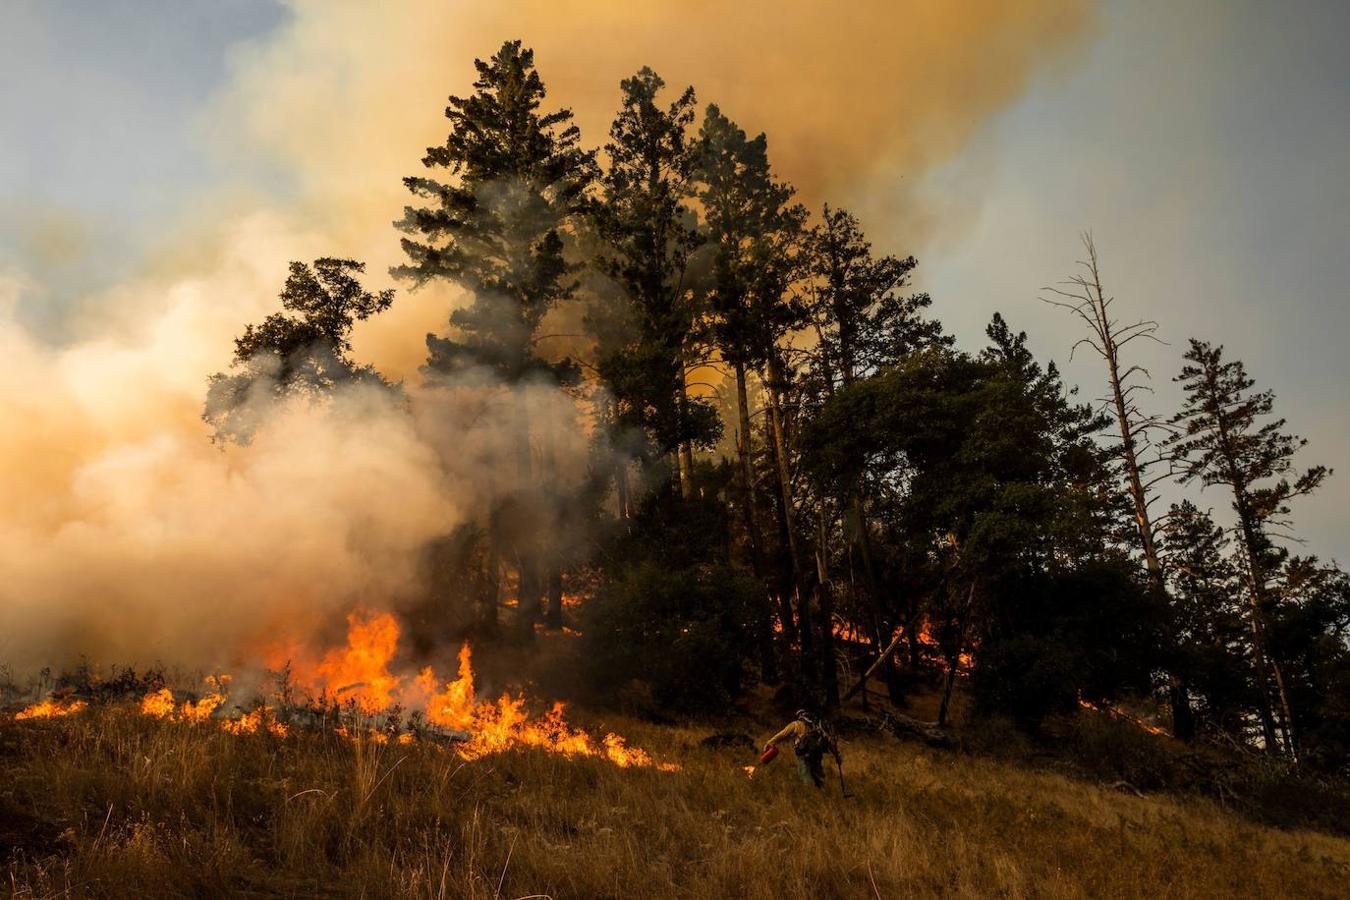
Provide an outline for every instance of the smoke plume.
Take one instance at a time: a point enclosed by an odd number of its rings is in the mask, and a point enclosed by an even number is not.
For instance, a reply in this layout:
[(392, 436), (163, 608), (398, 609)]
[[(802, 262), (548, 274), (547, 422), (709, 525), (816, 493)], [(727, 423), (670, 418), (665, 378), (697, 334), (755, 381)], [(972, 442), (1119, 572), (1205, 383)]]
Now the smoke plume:
[[(288, 262), (330, 255), (366, 260), (371, 288), (386, 286), (385, 269), (402, 260), (392, 222), (407, 199), (399, 178), (417, 171), (425, 148), (445, 139), (445, 97), (470, 90), (473, 57), (490, 55), (504, 39), (518, 37), (533, 47), (553, 103), (573, 107), (587, 144), (602, 145), (623, 78), (649, 64), (676, 90), (689, 83), (750, 131), (768, 131), (774, 163), (809, 202), (852, 206), (874, 227), (881, 245), (917, 237), (933, 214), (923, 179), (962, 152), (988, 120), (1091, 31), (1088, 0), (990, 0), (957, 4), (910, 0), (861, 0), (840, 6), (798, 0), (658, 3), (423, 0), (386, 4), (336, 0), (291, 0), (289, 21), (258, 43), (237, 49), (230, 81), (206, 118), (206, 142), (247, 174), (259, 164), (289, 181), (286, 199), (216, 205), (205, 188), (202, 209), (230, 208), (223, 221), (189, 223), (192, 244), (166, 236), (164, 253), (141, 276), (84, 302), (68, 342), (52, 346), (21, 326), (14, 306), (40, 283), (41, 272), (0, 273), (0, 412), (0, 661), (20, 667), (64, 663), (83, 653), (98, 661), (228, 664), (278, 629), (314, 626), (355, 603), (388, 607), (416, 594), (419, 555), (428, 542), (477, 515), (494, 492), (510, 489), (501, 461), (508, 432), (492, 428), (491, 403), (462, 394), (422, 391), (418, 385), (424, 333), (442, 330), (459, 293), (449, 286), (400, 293), (390, 311), (362, 325), (355, 338), (356, 355), (407, 384), (408, 405), (367, 388), (344, 391), (323, 407), (297, 402), (279, 407), (250, 446), (218, 448), (199, 419), (207, 374), (226, 368), (236, 333), (273, 310)], [(538, 399), (556, 432), (574, 436), (554, 448), (561, 470), (584, 468), (586, 448), (563, 397)]]

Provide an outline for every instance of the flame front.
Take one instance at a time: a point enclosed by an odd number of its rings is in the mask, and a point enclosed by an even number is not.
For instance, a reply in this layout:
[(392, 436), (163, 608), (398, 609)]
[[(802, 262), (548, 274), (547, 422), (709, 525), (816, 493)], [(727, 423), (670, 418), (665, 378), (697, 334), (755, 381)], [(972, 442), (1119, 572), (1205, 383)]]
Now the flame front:
[(525, 710), (526, 700), (504, 693), (494, 702), (480, 702), (476, 700), (471, 647), (466, 642), (459, 651), (457, 677), (437, 690), (434, 672), (428, 667), (417, 677), (418, 688), (430, 695), (425, 706), (426, 717), (434, 724), (468, 733), (471, 739), (459, 746), (458, 751), (464, 758), (475, 759), (517, 747), (530, 747), (567, 755), (601, 757), (620, 767), (656, 767), (667, 772), (679, 768), (669, 764), (656, 764), (643, 749), (628, 746), (621, 736), (609, 732), (598, 745), (585, 731), (571, 728), (565, 719), (563, 703), (555, 703), (546, 713), (533, 720)]
[[(622, 736), (610, 732), (599, 740), (567, 723), (563, 703), (554, 703), (548, 711), (535, 717), (527, 711), (527, 698), (504, 693), (494, 701), (480, 700), (476, 694), (471, 648), (466, 642), (459, 651), (456, 678), (443, 682), (429, 665), (411, 679), (392, 671), (401, 631), (393, 615), (355, 612), (349, 616), (346, 645), (328, 650), (317, 662), (309, 660), (292, 645), (286, 645), (285, 656), (275, 646), (269, 656), (287, 663), (296, 685), (319, 697), (355, 707), (363, 715), (378, 716), (396, 706), (422, 712), (427, 722), (456, 733), (455, 751), (467, 759), (476, 759), (522, 746), (570, 756), (586, 756), (604, 759), (619, 767), (653, 767), (663, 771), (677, 771), (678, 765), (656, 762), (644, 749), (630, 746)], [(178, 702), (167, 687), (143, 696), (140, 712), (159, 719), (197, 724), (212, 720), (227, 701), (229, 675), (209, 676), (208, 690), (200, 699)], [(267, 731), (277, 737), (287, 737), (290, 727), (277, 719), (271, 707), (261, 707), (235, 718), (218, 719), (224, 731), (238, 735)], [(357, 728), (343, 724), (335, 731), (348, 740), (362, 736), (376, 743), (412, 743), (412, 733), (391, 734), (378, 728)]]
[(64, 717), (78, 712), (86, 708), (87, 704), (84, 700), (69, 700), (63, 701), (50, 698), (30, 706), (15, 714), (15, 720)]
[(348, 617), (348, 640), (346, 648), (335, 648), (327, 653), (317, 667), (316, 674), (329, 694), (341, 700), (352, 699), (363, 712), (375, 714), (393, 704), (401, 679), (389, 672), (389, 665), (397, 650), (399, 627), (393, 616), (386, 614), (368, 616), (354, 611)]

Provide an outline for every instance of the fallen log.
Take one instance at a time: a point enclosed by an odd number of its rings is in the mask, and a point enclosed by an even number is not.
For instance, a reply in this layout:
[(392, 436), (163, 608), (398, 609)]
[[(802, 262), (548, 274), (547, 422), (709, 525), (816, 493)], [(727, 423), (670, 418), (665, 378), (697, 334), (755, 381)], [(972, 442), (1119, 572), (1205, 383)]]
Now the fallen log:
[(904, 629), (898, 629), (891, 643), (879, 654), (877, 658), (863, 674), (860, 679), (841, 699), (840, 704), (845, 703), (863, 689), (869, 679), (882, 664), (895, 650), (899, 645), (904, 634)]
[(949, 733), (935, 722), (927, 722), (897, 713), (883, 713), (879, 719), (874, 720), (878, 728), (898, 738), (918, 739), (933, 747), (947, 749), (954, 745), (954, 740)]

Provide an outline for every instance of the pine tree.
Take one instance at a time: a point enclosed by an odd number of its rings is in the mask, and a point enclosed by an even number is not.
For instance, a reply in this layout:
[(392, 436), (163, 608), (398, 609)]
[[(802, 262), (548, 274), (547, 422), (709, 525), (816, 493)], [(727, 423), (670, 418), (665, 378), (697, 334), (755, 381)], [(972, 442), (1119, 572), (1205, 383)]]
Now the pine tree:
[(1286, 751), (1297, 760), (1296, 726), (1282, 669), (1269, 650), (1267, 633), (1273, 601), (1271, 584), (1287, 554), (1273, 541), (1272, 532), (1284, 528), (1292, 499), (1313, 492), (1331, 472), (1321, 465), (1296, 474), (1292, 457), (1307, 441), (1284, 432), (1285, 420), (1266, 420), (1273, 414), (1274, 396), (1270, 391), (1253, 391), (1254, 383), (1240, 361), (1224, 361), (1222, 349), (1192, 338), (1185, 358), (1187, 362), (1177, 379), (1186, 393), (1183, 409), (1171, 420), (1181, 430), (1168, 441), (1185, 482), (1199, 481), (1204, 487), (1221, 486), (1232, 492), (1238, 542), (1250, 607), (1249, 613), (1255, 659), (1267, 700), (1261, 712), (1268, 749), (1276, 749), (1274, 705), (1279, 704), (1281, 734)]
[(418, 285), (443, 277), (472, 291), (473, 302), (450, 317), (459, 339), (428, 337), (428, 369), (445, 375), (480, 366), (509, 384), (536, 373), (565, 378), (571, 367), (547, 365), (536, 353), (534, 342), (540, 321), (551, 308), (572, 295), (579, 263), (567, 261), (563, 235), (569, 219), (580, 211), (594, 173), (593, 154), (580, 148), (580, 135), (569, 109), (540, 113), (546, 90), (533, 62), (533, 51), (509, 40), (488, 62), (476, 59), (475, 93), (466, 98), (452, 96), (445, 113), (452, 127), (444, 145), (429, 148), (422, 162), (429, 169), (453, 176), (449, 181), (410, 175), (403, 182), (415, 196), (433, 202), (425, 207), (407, 207), (398, 227), (409, 235), (401, 241), (410, 262), (392, 271)]
[(819, 340), (817, 367), (833, 385), (841, 386), (894, 363), (915, 350), (942, 341), (940, 324), (921, 318), (921, 312), (932, 304), (927, 293), (902, 294), (917, 263), (914, 257), (875, 256), (856, 218), (846, 211), (825, 206), (821, 224), (813, 230), (810, 242), (810, 302), (812, 325)]
[(692, 490), (692, 445), (712, 443), (720, 432), (720, 421), (709, 403), (689, 397), (685, 375), (699, 360), (702, 351), (694, 293), (686, 279), (691, 253), (703, 241), (688, 203), (693, 194), (696, 151), (687, 135), (694, 118), (695, 91), (689, 87), (666, 107), (657, 100), (666, 83), (648, 67), (621, 82), (621, 107), (604, 150), (610, 162), (600, 182), (601, 198), (595, 209), (595, 225), (604, 245), (596, 259), (598, 269), (617, 283), (629, 302), (635, 332), (626, 343), (611, 348), (599, 361), (598, 370), (621, 406), (618, 424), (637, 426), (646, 432), (659, 455), (675, 454), (678, 483), (686, 498)]
[[(751, 459), (751, 433), (747, 382), (749, 373), (760, 373), (782, 337), (802, 324), (804, 311), (789, 290), (801, 268), (806, 209), (791, 202), (794, 188), (773, 176), (768, 159), (765, 134), (750, 138), (715, 105), (708, 106), (698, 139), (697, 195), (703, 211), (708, 239), (713, 251), (712, 282), (707, 301), (713, 339), (723, 360), (731, 365), (735, 376), (738, 468), (743, 499), (742, 506), (754, 573), (761, 582), (765, 582), (764, 543), (756, 517), (755, 479)], [(772, 669), (771, 645), (764, 651), (766, 672)], [(784, 627), (791, 627), (790, 616), (785, 617)]]
[[(452, 127), (444, 145), (429, 148), (422, 164), (441, 178), (410, 176), (403, 181), (414, 195), (431, 203), (423, 207), (408, 206), (398, 227), (409, 235), (401, 243), (410, 261), (392, 272), (418, 285), (445, 278), (471, 291), (473, 302), (451, 314), (452, 337), (428, 336), (426, 373), (434, 380), (449, 377), (498, 383), (511, 388), (520, 494), (510, 505), (532, 509), (517, 520), (539, 522), (547, 517), (534, 494), (547, 473), (535, 471), (531, 448), (533, 428), (520, 386), (531, 381), (565, 384), (577, 379), (576, 365), (567, 360), (553, 364), (537, 353), (538, 327), (550, 309), (574, 295), (580, 263), (567, 260), (565, 235), (570, 221), (582, 211), (594, 172), (593, 154), (584, 150), (570, 110), (540, 111), (547, 93), (530, 49), (510, 40), (488, 61), (475, 60), (478, 77), (470, 97), (451, 97), (445, 113)], [(559, 583), (556, 561), (543, 560), (547, 529), (525, 527), (512, 537), (519, 574), (517, 627), (522, 636), (530, 635), (546, 585)], [(504, 537), (493, 532), (490, 565), (497, 565)], [(482, 607), (496, 611), (495, 598)], [(495, 629), (495, 618), (483, 626)], [(484, 582), (496, 586), (495, 576)]]
[(362, 287), (356, 276), (364, 272), (364, 264), (353, 260), (326, 257), (315, 260), (312, 266), (293, 261), (280, 297), (285, 313), (270, 314), (260, 325), (247, 324), (244, 333), (236, 339), (232, 373), (216, 373), (210, 377), (203, 419), (215, 429), (215, 440), (249, 443), (257, 423), (251, 407), (264, 387), (269, 400), (293, 396), (325, 397), (342, 384), (367, 383), (388, 387), (373, 367), (358, 365), (350, 358), (352, 325), (390, 307), (394, 291), (369, 292)]
[(1210, 725), (1240, 737), (1248, 714), (1263, 703), (1259, 687), (1265, 674), (1254, 668), (1249, 631), (1245, 625), (1241, 580), (1236, 567), (1229, 560), (1230, 539), (1207, 511), (1202, 511), (1188, 500), (1170, 507), (1159, 547), (1167, 577), (1170, 631), (1178, 657), (1171, 662), (1174, 669), (1179, 670), (1200, 701), (1200, 714)]
[[(869, 374), (896, 363), (920, 348), (945, 344), (939, 323), (922, 319), (921, 312), (932, 304), (928, 294), (902, 294), (917, 263), (913, 257), (875, 256), (856, 218), (846, 211), (826, 206), (820, 224), (812, 230), (808, 240), (806, 297), (807, 319), (817, 344), (809, 354), (811, 365), (805, 390), (818, 403)], [(834, 499), (848, 544), (860, 559), (867, 589), (869, 625), (874, 648), (879, 654), (891, 630), (881, 610), (881, 594), (867, 508), (869, 491), (865, 477)], [(898, 687), (890, 660), (886, 660), (882, 672), (894, 700), (898, 698)], [(826, 538), (832, 530), (822, 502), (818, 532)], [(818, 567), (825, 572), (828, 547), (817, 547)], [(914, 627), (909, 627), (912, 657), (917, 654)]]

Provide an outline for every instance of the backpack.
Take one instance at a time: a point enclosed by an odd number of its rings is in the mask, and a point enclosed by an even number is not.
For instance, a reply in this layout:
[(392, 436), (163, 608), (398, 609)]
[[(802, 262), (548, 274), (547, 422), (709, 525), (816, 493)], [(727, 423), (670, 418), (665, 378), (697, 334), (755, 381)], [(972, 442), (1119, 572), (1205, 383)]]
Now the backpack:
[(830, 748), (830, 742), (822, 727), (816, 723), (810, 723), (810, 729), (797, 740), (794, 746), (794, 751), (797, 756), (805, 758), (820, 757)]

